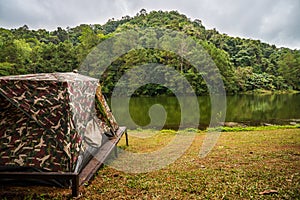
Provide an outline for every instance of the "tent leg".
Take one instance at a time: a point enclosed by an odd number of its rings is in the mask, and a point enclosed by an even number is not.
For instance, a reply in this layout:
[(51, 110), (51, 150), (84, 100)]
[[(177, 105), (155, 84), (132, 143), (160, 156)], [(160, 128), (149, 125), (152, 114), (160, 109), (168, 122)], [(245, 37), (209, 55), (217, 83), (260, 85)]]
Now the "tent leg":
[(126, 146), (129, 146), (128, 139), (128, 135), (127, 130), (125, 130), (126, 144)]
[(74, 197), (78, 197), (79, 195), (79, 175), (75, 175), (77, 176), (73, 176), (72, 179), (72, 196)]
[(118, 150), (117, 145), (115, 145), (114, 150), (115, 158), (119, 157), (118, 156)]

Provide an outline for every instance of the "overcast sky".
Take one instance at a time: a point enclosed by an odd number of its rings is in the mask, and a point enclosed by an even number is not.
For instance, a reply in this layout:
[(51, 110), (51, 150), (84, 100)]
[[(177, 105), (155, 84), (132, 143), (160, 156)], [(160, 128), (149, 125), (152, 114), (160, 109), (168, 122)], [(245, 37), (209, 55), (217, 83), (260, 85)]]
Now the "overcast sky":
[(148, 12), (152, 10), (177, 10), (181, 13), (192, 19), (198, 19), (202, 20), (204, 26), (209, 29), (216, 28), (219, 32), (234, 36), (256, 39), (273, 44), (279, 47), (282, 46), (300, 49), (300, 0), (0, 0), (0, 27), (9, 28), (17, 28), (26, 24), (31, 29), (46, 28), (44, 29), (53, 30), (59, 26), (63, 28), (76, 26), (83, 23), (90, 24), (98, 23), (103, 24), (110, 18), (120, 19), (121, 17), (126, 15), (133, 16), (144, 7)]

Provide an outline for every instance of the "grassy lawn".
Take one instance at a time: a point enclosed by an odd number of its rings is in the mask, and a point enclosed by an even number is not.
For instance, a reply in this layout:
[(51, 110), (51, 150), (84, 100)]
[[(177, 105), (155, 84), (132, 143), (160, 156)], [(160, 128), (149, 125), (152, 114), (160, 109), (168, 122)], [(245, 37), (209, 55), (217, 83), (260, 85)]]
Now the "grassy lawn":
[[(188, 150), (175, 162), (167, 166), (160, 170), (141, 174), (130, 174), (118, 171), (109, 167), (102, 168), (91, 182), (81, 188), (82, 196), (80, 199), (111, 199), (300, 199), (300, 129), (279, 129), (277, 130), (264, 130), (248, 131), (226, 132), (222, 133), (217, 144), (207, 157), (203, 158), (199, 158), (198, 156), (201, 145), (205, 137), (205, 132), (197, 132), (194, 141)], [(69, 199), (70, 190), (58, 188), (40, 187), (9, 187), (0, 193), (0, 197), (9, 199), (13, 197), (21, 199)], [(129, 140), (131, 146), (127, 147), (123, 138), (118, 145), (128, 151), (140, 153), (154, 151), (166, 145), (176, 135), (171, 131), (159, 132), (150, 138), (143, 139), (131, 136)], [(269, 190), (274, 190), (274, 193), (264, 195), (260, 193)], [(142, 134), (147, 134), (147, 131), (143, 131)], [(139, 134), (136, 131), (131, 133)]]

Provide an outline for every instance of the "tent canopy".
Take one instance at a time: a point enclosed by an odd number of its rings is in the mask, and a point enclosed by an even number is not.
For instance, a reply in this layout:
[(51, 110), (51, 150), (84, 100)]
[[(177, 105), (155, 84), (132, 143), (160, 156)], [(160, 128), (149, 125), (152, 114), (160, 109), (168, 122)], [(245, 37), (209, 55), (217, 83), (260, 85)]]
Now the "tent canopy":
[(0, 77), (0, 167), (30, 167), (45, 171), (70, 172), (78, 172), (90, 157), (91, 154), (107, 140), (115, 135), (118, 126), (101, 92), (98, 80), (75, 73), (53, 73), (49, 74), (38, 74)]

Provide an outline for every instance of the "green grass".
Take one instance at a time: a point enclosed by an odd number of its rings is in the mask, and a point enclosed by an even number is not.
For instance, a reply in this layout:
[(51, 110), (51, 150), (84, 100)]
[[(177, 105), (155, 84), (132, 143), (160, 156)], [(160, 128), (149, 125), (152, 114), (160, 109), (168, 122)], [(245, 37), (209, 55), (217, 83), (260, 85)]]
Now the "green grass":
[(298, 125), (280, 125), (262, 126), (248, 126), (242, 127), (244, 126), (230, 127), (223, 127), (211, 128), (207, 130), (209, 131), (213, 131), (230, 132), (248, 131), (259, 131), (272, 130), (289, 129), (298, 129), (300, 128), (300, 124), (296, 124)]
[[(251, 131), (227, 132), (222, 133), (214, 149), (204, 158), (199, 158), (198, 154), (207, 132), (200, 131), (196, 132), (196, 136), (193, 143), (187, 151), (176, 161), (160, 170), (141, 174), (131, 174), (118, 171), (107, 166), (99, 171), (92, 182), (81, 187), (82, 197), (79, 199), (300, 199), (300, 129), (287, 129), (265, 130), (256, 128), (260, 130)], [(175, 135), (174, 131), (165, 130), (154, 134), (151, 130), (136, 130), (130, 132), (129, 142), (130, 146), (126, 147), (124, 138), (120, 141), (119, 146), (124, 149), (131, 152), (140, 153), (155, 151), (168, 144)], [(70, 190), (54, 188), (45, 188), (41, 187), (37, 188), (27, 187), (29, 188), (7, 188), (5, 192), (17, 193), (19, 197), (27, 197), (36, 193), (33, 199), (69, 199)], [(278, 191), (276, 194), (264, 195), (260, 195), (259, 193), (270, 189)], [(143, 138), (133, 137), (132, 135), (143, 134), (141, 135), (153, 134), (148, 138)]]

